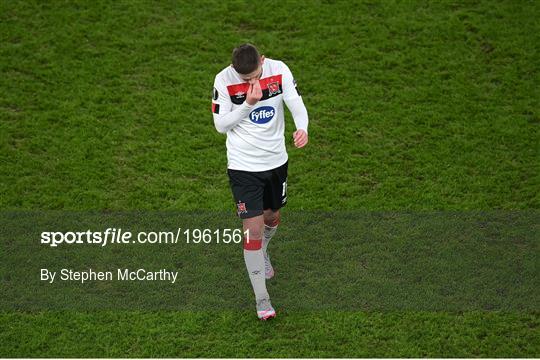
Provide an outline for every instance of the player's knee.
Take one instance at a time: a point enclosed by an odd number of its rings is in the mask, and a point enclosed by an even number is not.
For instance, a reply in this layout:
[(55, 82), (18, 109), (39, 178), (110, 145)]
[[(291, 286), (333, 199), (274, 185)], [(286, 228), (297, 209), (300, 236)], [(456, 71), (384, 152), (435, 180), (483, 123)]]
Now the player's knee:
[(269, 212), (265, 213), (264, 222), (266, 226), (273, 227), (279, 225), (280, 221), (280, 214), (279, 210), (278, 210), (274, 212), (272, 211), (267, 211)]
[(264, 220), (262, 214), (258, 216), (246, 219), (243, 220), (243, 226), (245, 238), (244, 241), (244, 249), (253, 250), (258, 250), (262, 245), (260, 244), (262, 239), (262, 232), (264, 228)]
[(250, 239), (256, 239), (254, 240), (262, 239), (262, 232), (260, 228), (258, 227), (250, 227), (246, 229), (245, 228), (245, 233), (247, 234)]
[(262, 233), (261, 228), (260, 230), (258, 226), (252, 226), (245, 229), (245, 234), (243, 246), (245, 250), (258, 250), (262, 248)]

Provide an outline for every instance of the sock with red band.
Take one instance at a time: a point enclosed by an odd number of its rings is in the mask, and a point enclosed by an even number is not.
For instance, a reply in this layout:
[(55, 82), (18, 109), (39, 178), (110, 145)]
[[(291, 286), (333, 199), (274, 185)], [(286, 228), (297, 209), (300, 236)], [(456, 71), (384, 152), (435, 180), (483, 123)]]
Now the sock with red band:
[(257, 301), (264, 299), (270, 299), (266, 288), (265, 279), (265, 269), (263, 252), (262, 247), (262, 240), (244, 239), (244, 259), (249, 276), (255, 295)]

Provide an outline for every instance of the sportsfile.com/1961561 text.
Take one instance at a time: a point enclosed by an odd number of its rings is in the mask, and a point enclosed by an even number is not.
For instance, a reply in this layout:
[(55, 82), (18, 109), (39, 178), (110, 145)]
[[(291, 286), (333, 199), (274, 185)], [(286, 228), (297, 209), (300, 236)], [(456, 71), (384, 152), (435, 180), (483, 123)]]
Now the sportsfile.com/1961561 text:
[(147, 232), (143, 231), (137, 232), (135, 237), (131, 231), (124, 231), (120, 228), (109, 228), (104, 231), (70, 231), (66, 232), (48, 231), (41, 232), (40, 243), (52, 247), (57, 247), (62, 244), (90, 244), (104, 246), (111, 244), (177, 244), (181, 242), (189, 244), (239, 244), (245, 239), (249, 240), (249, 230), (244, 231), (240, 229), (187, 229), (179, 228), (175, 231), (151, 231)]

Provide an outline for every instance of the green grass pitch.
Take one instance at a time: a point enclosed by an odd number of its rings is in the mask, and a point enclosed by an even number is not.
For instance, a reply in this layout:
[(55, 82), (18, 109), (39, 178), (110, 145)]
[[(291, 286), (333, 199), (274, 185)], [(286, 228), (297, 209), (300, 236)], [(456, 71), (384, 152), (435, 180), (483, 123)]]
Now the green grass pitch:
[[(289, 200), (283, 221), (290, 231), (295, 225), (287, 222), (286, 211), (381, 211), (406, 212), (499, 210), (504, 211), (536, 211), (540, 208), (539, 83), (540, 5), (535, 1), (205, 1), (195, 3), (175, 1), (1, 1), (0, 9), (0, 210), (135, 210), (230, 211), (233, 217), (233, 205), (226, 175), (225, 138), (214, 130), (210, 109), (213, 76), (230, 63), (231, 49), (243, 42), (254, 42), (265, 56), (286, 61), (295, 76), (310, 115), (310, 143), (302, 151), (292, 147), (293, 122), (287, 113), (286, 137), (289, 154)], [(394, 357), (540, 357), (540, 308), (524, 311), (345, 311), (333, 310), (293, 311), (278, 308), (278, 318), (268, 323), (257, 322), (252, 307), (242, 311), (0, 311), (0, 357)], [(279, 233), (272, 245), (279, 248)]]

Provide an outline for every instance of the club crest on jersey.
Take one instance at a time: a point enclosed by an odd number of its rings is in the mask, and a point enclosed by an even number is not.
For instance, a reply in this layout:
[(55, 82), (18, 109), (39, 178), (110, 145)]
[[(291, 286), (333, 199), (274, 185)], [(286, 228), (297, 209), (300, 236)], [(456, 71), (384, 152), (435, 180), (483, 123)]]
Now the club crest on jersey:
[(279, 82), (275, 81), (277, 82), (268, 83), (267, 87), (268, 87), (269, 96), (275, 95), (280, 93)]
[(269, 122), (273, 118), (275, 114), (275, 110), (273, 107), (269, 106), (262, 106), (252, 111), (249, 115), (250, 120), (254, 123), (259, 124), (264, 124)]

